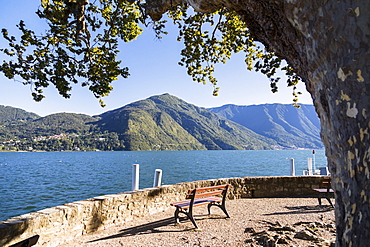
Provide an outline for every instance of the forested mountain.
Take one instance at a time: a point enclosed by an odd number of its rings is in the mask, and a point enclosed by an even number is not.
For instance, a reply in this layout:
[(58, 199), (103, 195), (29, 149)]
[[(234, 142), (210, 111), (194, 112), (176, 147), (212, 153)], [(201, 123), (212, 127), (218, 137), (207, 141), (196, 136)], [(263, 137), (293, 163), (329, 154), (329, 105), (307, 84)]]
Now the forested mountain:
[(242, 106), (228, 105), (217, 108), (207, 109), (195, 106), (169, 94), (165, 94), (152, 97), (132, 103), (115, 110), (109, 111), (97, 116), (90, 116), (82, 114), (66, 113), (53, 114), (43, 117), (16, 108), (0, 106), (2, 123), (0, 127), (0, 150), (44, 150), (49, 151), (72, 150), (194, 150), (247, 149), (302, 148), (318, 148), (322, 146), (319, 136), (319, 123), (312, 106), (304, 105), (299, 109), (286, 105), (277, 104), (256, 106)]
[(272, 145), (276, 145), (276, 142), (272, 140), (259, 135), (242, 126), (222, 118), (216, 114), (204, 109), (188, 103), (178, 98), (165, 93), (164, 95), (154, 96), (147, 99), (135, 102), (119, 109), (107, 112), (99, 116), (102, 119), (96, 123), (101, 130), (112, 131), (121, 135), (127, 150), (181, 150), (204, 149), (212, 150), (227, 149), (271, 149)]
[(35, 113), (31, 113), (19, 108), (15, 108), (10, 106), (4, 106), (0, 105), (0, 125), (12, 123), (17, 122), (33, 120), (39, 118), (41, 117)]
[(313, 105), (303, 105), (299, 108), (292, 107), (292, 105), (286, 104), (270, 104), (243, 106), (232, 105), (231, 104), (209, 109), (221, 116), (240, 124), (253, 131), (259, 134), (277, 141), (280, 146), (295, 148), (324, 148), (320, 138), (320, 123)]
[(20, 138), (25, 138), (41, 136), (50, 136), (63, 133), (64, 134), (84, 134), (89, 133), (93, 130), (94, 126), (89, 124), (91, 122), (96, 122), (99, 118), (83, 114), (67, 113), (56, 113), (44, 117), (40, 117), (32, 121), (28, 121), (24, 123), (19, 124), (15, 127), (10, 129), (10, 131)]

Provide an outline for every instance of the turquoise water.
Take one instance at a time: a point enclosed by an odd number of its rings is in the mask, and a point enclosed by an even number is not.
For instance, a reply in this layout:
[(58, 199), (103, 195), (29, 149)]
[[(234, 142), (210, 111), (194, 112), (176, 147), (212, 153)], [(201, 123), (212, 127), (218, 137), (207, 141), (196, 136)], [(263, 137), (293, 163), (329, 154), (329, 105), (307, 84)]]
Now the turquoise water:
[[(221, 151), (173, 151), (83, 152), (0, 152), (0, 190), (1, 194), (0, 207), (0, 221), (8, 218), (67, 203), (106, 194), (113, 194), (131, 190), (132, 164), (140, 164), (140, 188), (152, 187), (155, 169), (162, 169), (163, 173), (162, 184), (172, 184), (181, 182), (217, 178), (256, 176), (273, 176), (290, 175), (290, 163), (289, 158), (295, 158), (296, 175), (301, 175), (303, 170), (307, 168), (307, 158), (313, 158), (312, 150), (234, 150), (230, 151), (225, 150)], [(315, 156), (316, 166), (326, 166), (326, 159), (323, 150), (316, 150)]]

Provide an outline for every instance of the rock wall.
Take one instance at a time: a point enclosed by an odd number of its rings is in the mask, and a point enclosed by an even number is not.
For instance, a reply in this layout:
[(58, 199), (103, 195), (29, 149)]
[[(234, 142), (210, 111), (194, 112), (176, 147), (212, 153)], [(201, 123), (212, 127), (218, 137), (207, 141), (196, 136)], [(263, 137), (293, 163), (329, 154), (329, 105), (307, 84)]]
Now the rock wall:
[(176, 201), (183, 200), (185, 195), (188, 190), (198, 187), (204, 187), (222, 184), (230, 184), (233, 186), (228, 194), (228, 198), (232, 199), (258, 197), (309, 197), (316, 196), (312, 188), (319, 188), (323, 177), (317, 176), (286, 176), (284, 177), (250, 177), (217, 179), (196, 181), (145, 189), (134, 191), (102, 196), (50, 208), (12, 218), (5, 221), (0, 222), (0, 246), (6, 247), (35, 235), (40, 235), (40, 238), (36, 246), (57, 246), (63, 242), (74, 238), (80, 235), (89, 233), (106, 228), (118, 223), (121, 223), (152, 214), (163, 211), (171, 207), (169, 204)]

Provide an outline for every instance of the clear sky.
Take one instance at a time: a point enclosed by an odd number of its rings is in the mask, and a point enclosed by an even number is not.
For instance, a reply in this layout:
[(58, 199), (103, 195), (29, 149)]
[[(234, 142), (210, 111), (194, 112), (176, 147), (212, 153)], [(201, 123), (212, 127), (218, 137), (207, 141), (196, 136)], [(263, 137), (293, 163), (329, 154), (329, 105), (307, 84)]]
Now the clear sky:
[[(219, 96), (212, 96), (213, 87), (209, 84), (205, 85), (194, 82), (186, 73), (186, 69), (177, 64), (180, 59), (180, 52), (183, 45), (176, 41), (177, 29), (171, 26), (166, 29), (171, 33), (161, 40), (157, 40), (151, 31), (147, 30), (134, 42), (120, 45), (122, 66), (129, 66), (131, 76), (127, 79), (121, 78), (113, 84), (114, 89), (108, 97), (103, 98), (107, 106), (101, 109), (98, 101), (89, 90), (78, 85), (73, 87), (71, 99), (65, 99), (58, 94), (54, 88), (45, 89), (46, 98), (41, 102), (33, 102), (31, 95), (31, 89), (29, 85), (23, 85), (18, 81), (8, 80), (0, 74), (0, 105), (6, 105), (21, 108), (38, 114), (42, 116), (59, 112), (66, 112), (83, 113), (91, 115), (96, 115), (154, 95), (169, 93), (197, 106), (204, 107), (214, 107), (226, 104), (248, 105), (270, 103), (292, 103), (292, 89), (285, 86), (284, 77), (279, 84), (279, 92), (275, 94), (271, 92), (268, 79), (262, 74), (248, 71), (245, 66), (243, 54), (237, 54), (225, 65), (216, 66), (216, 76), (220, 87)], [(0, 0), (0, 28), (7, 28), (10, 34), (18, 35), (15, 25), (23, 18), (28, 28), (38, 30), (41, 34), (45, 29), (44, 22), (38, 19), (35, 13), (41, 0)], [(300, 97), (299, 103), (312, 104), (312, 100), (302, 82), (298, 89), (303, 93)], [(4, 47), (6, 44), (1, 35), (0, 40), (0, 47)], [(5, 57), (0, 55), (1, 62)]]

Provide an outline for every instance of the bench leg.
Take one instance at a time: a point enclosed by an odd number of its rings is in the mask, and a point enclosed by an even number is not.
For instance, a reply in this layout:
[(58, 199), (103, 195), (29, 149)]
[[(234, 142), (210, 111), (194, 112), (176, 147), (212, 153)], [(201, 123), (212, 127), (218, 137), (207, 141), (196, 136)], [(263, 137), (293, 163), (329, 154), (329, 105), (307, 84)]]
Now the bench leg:
[(176, 207), (176, 210), (174, 214), (175, 220), (178, 225), (180, 223), (179, 218), (179, 213), (180, 211), (178, 207)]
[(334, 206), (332, 202), (331, 201), (330, 196), (327, 196), (325, 197), (333, 208), (334, 208)]
[[(334, 206), (332, 202), (331, 203), (330, 195), (325, 195), (324, 197), (326, 198), (330, 205), (334, 208)], [(320, 207), (322, 204), (322, 200), (321, 202), (322, 196), (320, 195), (318, 196), (318, 200)]]
[(198, 228), (199, 230), (199, 228), (196, 223), (194, 218), (193, 215), (192, 211), (189, 211), (188, 213), (188, 217), (191, 221), (197, 230)]
[(318, 197), (318, 202), (320, 206), (322, 205), (321, 198), (320, 194)]
[(199, 228), (197, 225), (193, 216), (192, 210), (187, 211), (189, 212), (180, 209), (180, 208), (177, 207), (174, 215), (176, 223), (178, 224), (180, 223), (179, 214), (180, 213), (181, 213), (185, 214), (188, 218), (192, 222), (196, 229), (200, 229)]
[(230, 217), (226, 209), (225, 204), (211, 203), (209, 204), (208, 205), (208, 212), (209, 216), (211, 214), (211, 210), (210, 210), (212, 206), (216, 206), (220, 208), (225, 214), (228, 217), (226, 218), (230, 218)]

